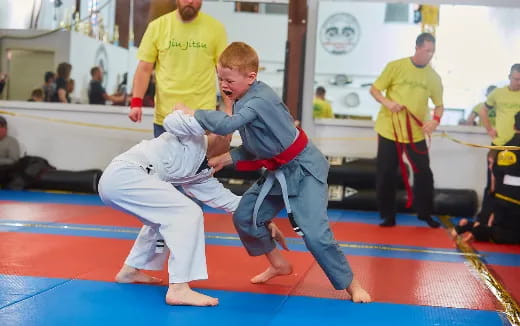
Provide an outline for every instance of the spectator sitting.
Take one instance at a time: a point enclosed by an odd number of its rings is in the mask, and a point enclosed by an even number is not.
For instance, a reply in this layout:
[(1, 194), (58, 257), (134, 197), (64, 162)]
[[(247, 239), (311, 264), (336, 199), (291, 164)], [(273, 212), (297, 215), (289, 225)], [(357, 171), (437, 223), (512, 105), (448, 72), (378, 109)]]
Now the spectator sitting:
[(0, 95), (1, 95), (7, 80), (7, 75), (4, 73), (0, 73)]
[(71, 95), (74, 91), (75, 87), (75, 80), (73, 79), (69, 79), (66, 84), (67, 95), (67, 99), (68, 103), (72, 103), (71, 96)]
[(334, 118), (333, 112), (330, 104), (325, 98), (326, 91), (324, 87), (320, 86), (316, 88), (315, 97), (313, 101), (313, 117), (316, 118)]
[(94, 104), (105, 105), (107, 100), (108, 100), (114, 103), (122, 102), (125, 100), (124, 95), (111, 95), (107, 94), (106, 90), (102, 85), (103, 75), (103, 71), (101, 67), (96, 66), (91, 69), (90, 73), (92, 78), (89, 85), (88, 95), (89, 99), (89, 104)]
[[(516, 157), (520, 155), (517, 151), (509, 151), (505, 150), (498, 153), (493, 165), (493, 173), (495, 178), (494, 187), (494, 193), (493, 212), (487, 225), (476, 222), (472, 223), (464, 219), (460, 221), (459, 225), (455, 228), (453, 234), (464, 234), (463, 240), (468, 241), (474, 239), (481, 241), (492, 241), (497, 243), (512, 244), (520, 244), (520, 160)], [(512, 139), (504, 145), (508, 146), (520, 146), (520, 112), (515, 115), (515, 133)]]
[(43, 102), (44, 100), (44, 92), (41, 88), (37, 88), (32, 91), (31, 96), (28, 100), (30, 102)]
[(45, 82), (42, 88), (44, 96), (44, 101), (46, 102), (50, 102), (51, 100), (52, 95), (55, 93), (56, 89), (56, 85), (55, 83), (56, 77), (55, 73), (51, 71), (47, 71), (44, 76), (44, 80)]
[(8, 181), (9, 175), (13, 165), (19, 160), (20, 156), (20, 149), (18, 141), (14, 138), (7, 135), (7, 123), (6, 119), (2, 116), (0, 116), (0, 185), (4, 184)]
[(70, 74), (72, 69), (72, 65), (65, 62), (63, 62), (58, 65), (57, 71), (56, 88), (51, 98), (51, 102), (69, 103), (70, 99), (68, 90), (69, 88), (67, 84), (70, 78)]
[[(479, 120), (478, 125), (482, 126), (482, 123), (479, 118), (479, 113), (481, 109), (481, 107), (485, 104), (482, 102), (474, 106), (471, 112), (465, 122), (466, 125), (477, 125), (476, 120), (477, 119)], [(489, 111), (488, 109), (488, 115), (490, 122), (493, 127), (495, 126), (495, 122), (496, 112), (494, 109), (490, 109)], [(486, 98), (496, 87), (495, 85), (491, 85), (487, 88), (486, 93)]]

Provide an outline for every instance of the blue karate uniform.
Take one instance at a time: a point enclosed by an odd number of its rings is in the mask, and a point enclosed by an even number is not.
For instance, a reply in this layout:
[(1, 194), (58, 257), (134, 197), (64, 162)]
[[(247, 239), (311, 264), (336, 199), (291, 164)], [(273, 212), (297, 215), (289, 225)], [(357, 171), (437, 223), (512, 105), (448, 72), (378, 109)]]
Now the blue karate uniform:
[[(286, 192), (296, 223), (303, 232), (306, 245), (336, 289), (346, 289), (353, 279), (352, 270), (332, 234), (327, 215), (328, 193), (327, 180), (329, 165), (325, 157), (310, 141), (304, 150), (295, 159), (277, 169), (283, 173), (287, 187)], [(255, 81), (243, 97), (234, 103), (232, 117), (220, 111), (197, 110), (194, 116), (203, 128), (220, 135), (226, 135), (238, 130), (242, 139), (242, 145), (230, 152), (235, 166), (237, 161), (242, 161), (271, 158), (286, 150), (295, 140), (298, 134), (294, 122), (285, 105), (276, 93), (266, 83)], [(252, 219), (254, 208), (265, 181), (273, 171), (266, 171), (263, 177), (244, 193), (238, 207), (233, 216), (234, 225), (249, 255), (256, 256), (268, 253), (274, 249), (276, 245), (265, 225), (285, 206), (280, 182), (274, 182), (267, 195), (260, 204), (255, 224)]]

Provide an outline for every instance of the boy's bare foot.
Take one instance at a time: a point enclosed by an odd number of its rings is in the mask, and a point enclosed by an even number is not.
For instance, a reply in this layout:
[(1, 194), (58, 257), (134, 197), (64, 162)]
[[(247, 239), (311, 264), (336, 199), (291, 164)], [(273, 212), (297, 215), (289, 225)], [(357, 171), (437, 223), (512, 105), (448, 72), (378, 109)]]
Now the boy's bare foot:
[(118, 273), (115, 278), (116, 282), (121, 283), (160, 283), (162, 280), (158, 278), (148, 275), (144, 273), (140, 270), (125, 264)]
[(289, 263), (285, 266), (277, 267), (270, 266), (263, 272), (257, 275), (250, 280), (252, 284), (253, 283), (256, 284), (260, 283), (264, 283), (274, 277), (284, 275), (288, 275), (292, 273), (292, 267)]
[(355, 279), (354, 278), (349, 286), (348, 286), (346, 290), (351, 296), (353, 302), (358, 303), (365, 303), (372, 302), (372, 300), (368, 292), (362, 288), (360, 283)]
[(218, 298), (211, 297), (198, 292), (194, 291), (189, 287), (188, 283), (170, 283), (166, 296), (166, 303), (170, 305), (179, 305), (202, 306), (215, 306), (219, 304)]
[(266, 254), (266, 258), (268, 259), (271, 266), (269, 267), (263, 272), (253, 277), (250, 281), (255, 284), (260, 283), (264, 283), (274, 277), (282, 275), (288, 275), (292, 273), (292, 267), (288, 261), (285, 258), (282, 253), (278, 248), (274, 248), (272, 251)]

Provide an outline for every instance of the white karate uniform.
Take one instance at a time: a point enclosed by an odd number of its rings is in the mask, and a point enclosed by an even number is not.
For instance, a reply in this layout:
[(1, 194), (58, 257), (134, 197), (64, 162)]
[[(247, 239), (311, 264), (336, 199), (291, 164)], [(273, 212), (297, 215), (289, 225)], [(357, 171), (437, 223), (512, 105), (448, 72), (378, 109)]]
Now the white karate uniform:
[[(208, 168), (196, 173), (205, 158), (207, 147), (207, 138), (204, 131), (195, 119), (179, 111), (175, 111), (164, 119), (164, 126), (167, 132), (152, 140), (144, 140), (113, 160), (105, 170), (99, 182), (99, 193), (102, 200), (108, 205), (136, 216), (144, 223), (125, 263), (137, 269), (161, 270), (169, 253), (168, 267), (169, 275), (169, 283), (182, 283), (200, 279), (208, 279), (205, 252), (205, 244), (202, 209), (191, 199), (176, 189), (173, 185), (181, 185), (187, 195), (194, 197), (212, 207), (221, 208), (228, 212), (235, 212), (241, 197), (235, 195), (212, 176), (212, 169)], [(158, 240), (164, 239), (164, 250), (157, 246)]]

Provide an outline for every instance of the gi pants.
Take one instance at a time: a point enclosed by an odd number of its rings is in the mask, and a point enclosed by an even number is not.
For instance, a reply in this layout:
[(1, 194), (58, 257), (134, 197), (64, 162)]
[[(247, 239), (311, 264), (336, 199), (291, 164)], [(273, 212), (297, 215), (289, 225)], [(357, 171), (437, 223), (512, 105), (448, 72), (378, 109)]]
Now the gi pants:
[[(99, 193), (101, 198), (106, 204), (135, 216), (145, 224), (141, 229), (132, 249), (124, 263), (137, 269), (154, 270), (161, 270), (169, 253), (168, 265), (169, 283), (183, 283), (201, 279), (207, 279), (207, 272), (205, 252), (205, 243), (203, 223), (203, 216), (201, 208), (169, 183), (161, 180), (155, 174), (148, 174), (145, 169), (135, 163), (115, 160), (111, 163), (104, 172), (99, 183)], [(163, 252), (156, 252), (157, 240), (164, 239), (165, 247)]]

